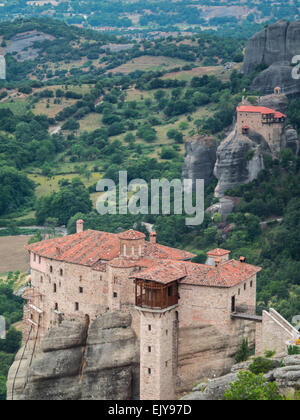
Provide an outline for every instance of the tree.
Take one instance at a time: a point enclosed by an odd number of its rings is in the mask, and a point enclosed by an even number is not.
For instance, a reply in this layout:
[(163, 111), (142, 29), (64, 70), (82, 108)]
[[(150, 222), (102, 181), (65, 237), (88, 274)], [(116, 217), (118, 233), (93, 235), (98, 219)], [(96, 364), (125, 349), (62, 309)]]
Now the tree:
[(17, 352), (21, 345), (22, 333), (18, 331), (13, 327), (10, 327), (10, 328), (6, 334), (6, 336), (5, 340), (0, 340), (0, 351), (4, 351), (4, 352), (13, 354)]
[(55, 218), (57, 219), (59, 224), (63, 225), (66, 224), (71, 217), (78, 212), (87, 213), (92, 209), (92, 203), (90, 199), (89, 193), (79, 178), (74, 178), (71, 183), (65, 179), (60, 185), (60, 190), (48, 196), (43, 196), (38, 200), (36, 208), (36, 214), (37, 222), (43, 225), (48, 217)]
[(261, 374), (257, 376), (251, 372), (247, 371), (241, 371), (238, 375), (238, 380), (230, 384), (230, 388), (225, 392), (224, 396), (227, 401), (234, 400), (243, 400), (241, 401), (250, 400), (283, 400), (283, 398), (278, 392), (278, 387), (275, 382), (267, 383), (265, 377)]
[(237, 354), (236, 352), (235, 359), (236, 363), (240, 363), (248, 360), (249, 357), (251, 352), (249, 346), (248, 342), (248, 338), (244, 338), (242, 343), (238, 349)]

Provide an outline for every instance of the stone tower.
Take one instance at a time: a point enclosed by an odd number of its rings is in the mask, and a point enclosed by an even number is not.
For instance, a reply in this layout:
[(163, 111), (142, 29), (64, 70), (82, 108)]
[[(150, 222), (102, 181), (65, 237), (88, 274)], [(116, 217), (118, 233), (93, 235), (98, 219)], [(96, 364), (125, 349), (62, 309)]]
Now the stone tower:
[(154, 310), (137, 308), (140, 312), (140, 393), (140, 400), (171, 400), (175, 398), (175, 383), (177, 363), (177, 334), (176, 307), (160, 310)]

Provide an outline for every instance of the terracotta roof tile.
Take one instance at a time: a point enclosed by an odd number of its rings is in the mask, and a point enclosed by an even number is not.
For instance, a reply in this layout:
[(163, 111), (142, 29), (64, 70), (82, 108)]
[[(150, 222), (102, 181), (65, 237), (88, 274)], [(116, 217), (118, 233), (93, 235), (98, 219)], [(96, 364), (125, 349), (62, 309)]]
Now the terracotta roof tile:
[[(120, 251), (119, 244), (120, 234), (115, 234), (104, 232), (89, 230), (63, 237), (43, 241), (26, 246), (27, 249), (42, 257), (70, 263), (94, 267), (101, 261), (110, 261), (120, 256)], [(156, 243), (154, 244), (145, 241), (144, 256), (159, 259), (166, 259), (183, 260), (190, 259), (196, 255), (185, 251), (164, 246)], [(125, 232), (125, 237), (122, 233), (122, 238), (145, 238), (144, 234), (133, 230)]]
[(166, 284), (176, 280), (183, 284), (188, 284), (198, 286), (229, 288), (239, 284), (251, 278), (261, 270), (261, 268), (251, 265), (233, 260), (230, 260), (216, 267), (188, 262), (170, 261), (154, 261), (153, 265), (142, 271), (134, 274), (134, 278), (158, 282), (161, 283)]
[(142, 233), (131, 229), (131, 230), (126, 231), (119, 234), (118, 235), (120, 239), (129, 240), (144, 239), (145, 237), (146, 236)]
[(217, 248), (208, 252), (207, 253), (208, 256), (219, 256), (217, 257), (224, 256), (230, 254), (231, 251), (223, 249)]
[(237, 106), (237, 111), (240, 112), (254, 113), (269, 114), (274, 114), (275, 118), (286, 118), (286, 115), (276, 111), (276, 110), (270, 108), (259, 106), (251, 106), (243, 105), (238, 107)]

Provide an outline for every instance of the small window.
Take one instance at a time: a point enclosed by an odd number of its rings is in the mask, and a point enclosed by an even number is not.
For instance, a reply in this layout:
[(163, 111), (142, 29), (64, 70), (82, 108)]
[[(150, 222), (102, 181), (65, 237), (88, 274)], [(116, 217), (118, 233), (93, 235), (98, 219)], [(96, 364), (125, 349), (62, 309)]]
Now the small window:
[(83, 292), (83, 288), (81, 287), (79, 287), (79, 293), (82, 294)]
[(53, 289), (54, 293), (58, 292), (57, 291), (57, 286), (54, 282)]
[(79, 303), (77, 302), (75, 302), (75, 311), (79, 311)]
[(40, 280), (40, 282), (43, 283), (43, 277), (41, 275)]
[(64, 270), (60, 269), (60, 276), (63, 276), (63, 271)]
[(41, 257), (39, 257), (39, 264), (41, 264)]
[(168, 361), (165, 362), (165, 367), (168, 367)]
[(148, 325), (148, 331), (151, 331), (152, 327), (151, 325)]
[(148, 374), (151, 375), (151, 368), (148, 368)]
[(238, 289), (238, 295), (240, 296), (241, 291), (242, 290)]
[(250, 284), (250, 288), (254, 287), (253, 286), (253, 281), (251, 281)]
[(149, 347), (148, 345), (148, 352), (151, 353), (151, 349), (152, 350), (150, 345)]
[(114, 299), (115, 298), (119, 297), (118, 296), (118, 295), (115, 291), (113, 294)]
[(100, 277), (100, 281), (102, 281), (102, 274)]
[(55, 303), (55, 310), (58, 311), (58, 303)]
[(53, 266), (50, 266), (50, 273), (53, 273)]
[(166, 331), (166, 336), (168, 336), (168, 328)]
[(246, 282), (244, 285), (244, 290), (246, 290)]
[(34, 263), (36, 260), (36, 254), (33, 254)]

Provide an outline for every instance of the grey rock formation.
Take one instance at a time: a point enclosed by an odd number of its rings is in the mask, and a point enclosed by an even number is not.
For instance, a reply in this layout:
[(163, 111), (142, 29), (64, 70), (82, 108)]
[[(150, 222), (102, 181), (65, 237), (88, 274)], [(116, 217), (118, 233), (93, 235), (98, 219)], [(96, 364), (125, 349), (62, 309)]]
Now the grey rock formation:
[(205, 401), (210, 400), (215, 400), (215, 401), (224, 399), (224, 394), (226, 390), (230, 387), (230, 383), (235, 382), (237, 379), (238, 373), (231, 373), (221, 377), (211, 380), (206, 384), (201, 384), (202, 390), (195, 390), (193, 393), (189, 394), (182, 398), (182, 400), (201, 400)]
[(183, 167), (183, 175), (185, 179), (193, 179), (193, 185), (196, 179), (205, 179), (205, 186), (212, 180), (214, 167), (216, 160), (216, 151), (217, 149), (216, 140), (209, 138), (202, 138), (198, 136), (194, 136), (185, 143), (186, 155)]
[(287, 129), (286, 132), (286, 147), (291, 149), (294, 153), (294, 154), (298, 155), (299, 154), (300, 146), (297, 131), (293, 129)]
[(266, 27), (260, 32), (256, 34), (249, 40), (247, 45), (243, 67), (243, 72), (248, 75), (260, 65), (265, 65), (267, 68), (254, 80), (252, 88), (258, 90), (262, 93), (267, 94), (272, 93), (276, 86), (280, 86), (285, 94), (289, 95), (293, 95), (300, 92), (300, 80), (295, 80), (292, 76), (292, 61), (293, 57), (300, 54), (299, 48), (300, 38), (300, 21), (294, 22), (280, 21)]
[(229, 197), (221, 197), (219, 201), (208, 208), (207, 207), (206, 211), (212, 218), (215, 213), (219, 213), (222, 217), (222, 221), (226, 221), (228, 215), (232, 213), (235, 206), (235, 203), (233, 199)]
[[(282, 359), (272, 359), (276, 368), (274, 370), (270, 371), (264, 375), (266, 382), (277, 382), (279, 392), (283, 395), (288, 395), (293, 396), (296, 391), (300, 390), (300, 355), (296, 355), (294, 356), (287, 356)], [(224, 399), (224, 393), (228, 388), (230, 383), (236, 381), (239, 371), (243, 370), (247, 370), (252, 362), (248, 361), (232, 366), (232, 373), (209, 381), (206, 383), (201, 383), (193, 388), (193, 392), (185, 396), (182, 400), (217, 400)]]
[[(128, 399), (133, 398), (139, 387), (138, 366), (138, 355), (137, 340), (134, 332), (131, 327), (131, 318), (129, 314), (120, 312), (106, 314), (95, 320), (90, 327), (86, 325), (75, 322), (64, 321), (60, 327), (50, 330), (48, 335), (42, 342), (40, 350), (35, 356), (30, 367), (31, 352), (27, 351), (19, 369), (19, 361), (23, 352), (22, 348), (18, 354), (15, 361), (10, 370), (7, 383), (8, 393), (8, 399), (21, 400), (93, 400)], [(15, 377), (18, 368), (19, 370), (16, 382)], [(14, 395), (11, 394), (14, 387)]]
[(263, 137), (257, 134), (253, 134), (248, 136), (238, 135), (236, 127), (223, 142), (219, 145), (217, 152), (217, 160), (214, 171), (215, 175), (219, 181), (215, 191), (215, 197), (223, 197), (227, 190), (234, 187), (239, 184), (250, 182), (256, 178), (258, 174), (264, 167), (263, 154), (271, 151)]

